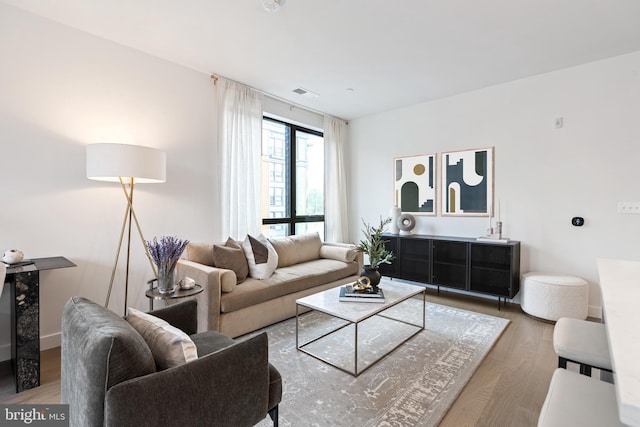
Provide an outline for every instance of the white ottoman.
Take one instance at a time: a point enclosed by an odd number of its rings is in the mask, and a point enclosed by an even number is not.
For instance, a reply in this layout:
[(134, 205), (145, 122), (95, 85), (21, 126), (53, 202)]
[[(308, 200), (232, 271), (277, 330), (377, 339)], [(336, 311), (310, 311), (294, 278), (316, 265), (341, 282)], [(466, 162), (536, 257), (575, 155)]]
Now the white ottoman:
[(581, 319), (586, 319), (588, 312), (588, 285), (586, 281), (578, 277), (566, 275), (532, 272), (522, 274), (521, 289), (521, 307), (523, 311), (533, 316), (548, 320), (555, 321), (562, 317)]

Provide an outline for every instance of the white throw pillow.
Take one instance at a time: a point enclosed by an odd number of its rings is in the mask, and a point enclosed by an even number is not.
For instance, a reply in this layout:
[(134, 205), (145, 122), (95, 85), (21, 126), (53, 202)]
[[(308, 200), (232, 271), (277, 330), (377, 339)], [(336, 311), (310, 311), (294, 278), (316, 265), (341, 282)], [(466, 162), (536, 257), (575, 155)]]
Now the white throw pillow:
[(159, 318), (132, 308), (128, 308), (128, 315), (126, 319), (143, 338), (151, 350), (157, 366), (161, 370), (185, 364), (198, 358), (196, 347), (194, 343), (186, 333), (163, 320)]
[(278, 263), (278, 255), (274, 248), (264, 235), (260, 234), (257, 238), (248, 234), (243, 242), (243, 249), (248, 263), (250, 276), (260, 280), (269, 278), (273, 273), (277, 267)]

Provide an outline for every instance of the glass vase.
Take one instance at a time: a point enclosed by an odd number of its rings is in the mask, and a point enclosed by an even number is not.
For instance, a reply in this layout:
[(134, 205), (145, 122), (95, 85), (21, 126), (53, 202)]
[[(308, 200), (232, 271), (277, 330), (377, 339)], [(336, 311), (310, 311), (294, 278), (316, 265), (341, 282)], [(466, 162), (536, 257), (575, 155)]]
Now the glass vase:
[(175, 267), (169, 270), (158, 269), (158, 286), (157, 286), (159, 294), (169, 294), (174, 292), (177, 286), (175, 278)]

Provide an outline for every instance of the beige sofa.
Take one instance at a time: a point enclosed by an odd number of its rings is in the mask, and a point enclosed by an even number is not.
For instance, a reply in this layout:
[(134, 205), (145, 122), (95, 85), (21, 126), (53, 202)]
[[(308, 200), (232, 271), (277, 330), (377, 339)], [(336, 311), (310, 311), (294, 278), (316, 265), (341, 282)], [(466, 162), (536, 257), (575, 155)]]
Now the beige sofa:
[(198, 303), (198, 331), (213, 330), (233, 338), (294, 316), (296, 312), (295, 300), (320, 291), (355, 281), (362, 269), (363, 259), (362, 254), (354, 250), (352, 245), (335, 243), (323, 243), (316, 233), (269, 240), (278, 255), (278, 266), (270, 277), (260, 280), (250, 277), (238, 284), (235, 271), (228, 269), (215, 267), (213, 256), (214, 244), (189, 244), (177, 266), (177, 278), (190, 277), (205, 288), (197, 297)]

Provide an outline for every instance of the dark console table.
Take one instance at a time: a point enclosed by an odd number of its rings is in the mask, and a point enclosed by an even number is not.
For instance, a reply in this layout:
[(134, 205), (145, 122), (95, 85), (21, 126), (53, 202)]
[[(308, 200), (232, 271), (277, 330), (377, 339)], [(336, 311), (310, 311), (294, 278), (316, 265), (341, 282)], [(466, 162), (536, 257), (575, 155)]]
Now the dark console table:
[(519, 292), (520, 276), (520, 242), (514, 241), (504, 243), (481, 241), (471, 238), (448, 237), (424, 235), (400, 235), (384, 234), (383, 238), (387, 240), (386, 247), (393, 252), (396, 258), (390, 265), (381, 265), (379, 270), (382, 275), (434, 285), (440, 287), (453, 288), (471, 292), (498, 296), (498, 309), (502, 299), (512, 298)]
[(30, 264), (24, 263), (20, 265), (7, 267), (6, 282), (10, 285), (11, 307), (12, 362), (17, 392), (19, 392), (36, 387), (40, 385), (40, 343), (39, 320), (39, 271), (77, 266), (66, 258), (60, 257), (37, 258), (29, 260)]

